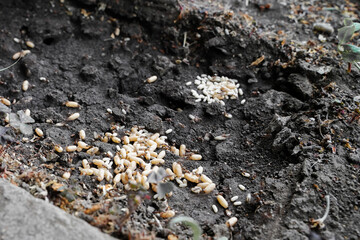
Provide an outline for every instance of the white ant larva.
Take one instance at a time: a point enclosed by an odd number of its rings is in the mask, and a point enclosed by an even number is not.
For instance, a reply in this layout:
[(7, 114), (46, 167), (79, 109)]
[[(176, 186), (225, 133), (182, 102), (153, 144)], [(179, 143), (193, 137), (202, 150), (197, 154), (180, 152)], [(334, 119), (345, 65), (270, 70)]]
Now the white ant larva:
[(80, 107), (79, 103), (78, 103), (74, 101), (67, 101), (66, 103), (65, 101), (65, 106), (68, 107), (72, 108), (76, 108)]
[(81, 116), (80, 115), (79, 113), (74, 113), (70, 115), (67, 120), (72, 121), (77, 119)]
[(219, 203), (222, 207), (226, 209), (227, 207), (228, 209), (228, 203), (222, 195), (217, 195), (217, 199)]
[(26, 80), (24, 81), (23, 81), (22, 85), (22, 89), (24, 92), (28, 90), (29, 88), (29, 82), (30, 81)]
[(39, 137), (43, 137), (44, 133), (43, 132), (40, 128), (36, 128), (35, 131), (35, 132)]
[(207, 187), (204, 188), (204, 193), (208, 194), (214, 190), (216, 186), (214, 183), (210, 183)]
[(235, 217), (233, 217), (231, 218), (226, 221), (226, 225), (229, 227), (231, 227), (235, 225), (237, 223), (238, 219)]
[(157, 80), (157, 76), (152, 76), (150, 77), (146, 80), (148, 83), (152, 83), (156, 81)]
[(197, 161), (202, 159), (202, 156), (199, 154), (192, 154), (189, 159), (192, 160), (193, 160)]

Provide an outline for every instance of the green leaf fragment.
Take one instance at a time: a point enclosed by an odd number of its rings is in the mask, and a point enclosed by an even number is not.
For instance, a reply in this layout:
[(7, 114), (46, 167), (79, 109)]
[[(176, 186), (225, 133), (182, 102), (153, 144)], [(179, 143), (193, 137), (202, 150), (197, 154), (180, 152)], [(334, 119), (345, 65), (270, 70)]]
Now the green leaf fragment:
[(177, 223), (182, 223), (188, 226), (192, 229), (193, 233), (193, 239), (196, 240), (200, 240), (200, 237), (202, 233), (202, 230), (200, 226), (197, 221), (190, 217), (183, 216), (179, 216), (174, 218), (170, 221), (169, 225), (171, 229), (174, 229), (174, 225)]
[(353, 25), (349, 26), (345, 26), (339, 29), (338, 32), (339, 45), (341, 45), (345, 43), (350, 41), (351, 38), (355, 31), (355, 26)]

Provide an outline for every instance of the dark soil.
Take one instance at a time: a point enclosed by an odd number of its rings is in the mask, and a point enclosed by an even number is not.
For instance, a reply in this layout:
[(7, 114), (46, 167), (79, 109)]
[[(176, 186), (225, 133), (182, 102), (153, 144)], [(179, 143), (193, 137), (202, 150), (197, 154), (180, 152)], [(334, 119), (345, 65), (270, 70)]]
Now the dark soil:
[[(148, 1), (98, 1), (94, 0), (52, 1), (4, 1), (0, 2), (0, 66), (5, 67), (11, 64), (13, 54), (26, 48), (32, 51), (13, 67), (0, 73), (0, 95), (10, 100), (12, 113), (29, 108), (34, 122), (31, 127), (43, 129), (44, 137), (24, 136), (15, 128), (8, 132), (15, 140), (2, 147), (1, 176), (26, 189), (39, 198), (48, 199), (56, 205), (110, 234), (119, 238), (143, 239), (166, 238), (171, 234), (181, 239), (191, 238), (191, 232), (179, 226), (175, 231), (168, 228), (168, 219), (159, 218), (159, 213), (170, 208), (176, 211), (176, 215), (190, 216), (201, 224), (204, 239), (214, 239), (223, 236), (233, 239), (360, 239), (360, 190), (359, 181), (360, 147), (359, 108), (353, 97), (359, 95), (359, 70), (346, 73), (346, 65), (336, 51), (336, 33), (313, 32), (313, 23), (327, 21), (335, 30), (342, 26), (342, 20), (347, 16), (358, 17), (359, 6), (351, 1), (312, 1), (312, 5), (302, 1), (251, 1), (247, 7), (244, 1), (221, 2), (160, 0)], [(146, 194), (153, 196), (153, 191), (130, 193), (119, 187), (103, 195), (99, 182), (94, 177), (80, 175), (81, 159), (93, 159), (84, 152), (56, 153), (54, 145), (68, 146), (77, 142), (79, 129), (86, 130), (88, 144), (99, 147), (102, 158), (109, 151), (116, 152), (116, 144), (103, 142), (94, 138), (93, 133), (117, 132), (121, 137), (134, 126), (143, 126), (146, 130), (168, 136), (168, 143), (177, 147), (184, 143), (190, 151), (200, 153), (204, 158), (200, 161), (193, 161), (178, 157), (168, 151), (164, 167), (170, 167), (175, 160), (190, 171), (201, 166), (217, 187), (211, 194), (195, 194), (190, 189), (196, 184), (183, 188), (175, 187), (172, 196), (165, 201), (146, 198)], [(245, 95), (236, 100), (227, 100), (225, 105), (196, 102), (190, 92), (196, 85), (184, 85), (202, 74), (225, 76), (238, 80)], [(238, 218), (238, 223), (229, 229), (224, 223), (230, 218), (216, 200), (218, 193), (228, 199), (231, 215)], [(322, 229), (311, 227), (311, 218), (321, 218), (325, 211), (325, 195), (330, 195), (330, 212)], [(64, 107), (65, 101), (76, 101), (81, 105), (80, 109)], [(229, 200), (234, 196), (239, 196), (242, 206), (234, 206)], [(80, 117), (74, 121), (67, 121), (68, 115), (79, 111)], [(150, 85), (144, 80), (155, 74), (159, 79)], [(29, 80), (29, 90), (21, 91), (23, 80)], [(213, 138), (223, 134), (230, 134), (224, 141), (218, 141)], [(71, 171), (70, 180), (60, 178), (65, 171)], [(24, 43), (29, 40), (35, 44), (35, 48), (30, 48)], [(219, 213), (212, 212), (213, 203), (219, 207)], [(116, 28), (120, 28), (120, 35), (111, 37)], [(237, 187), (242, 183), (247, 189), (243, 192)], [(131, 213), (129, 217), (122, 209), (127, 207)], [(262, 56), (264, 60), (258, 64), (253, 62)], [(224, 112), (232, 114), (232, 118), (225, 118)], [(54, 187), (55, 182), (61, 184), (61, 189)], [(319, 35), (327, 39), (323, 42), (319, 41)], [(174, 129), (171, 133), (165, 134), (166, 129)], [(129, 196), (127, 201), (122, 198), (125, 193)], [(4, 114), (2, 126), (6, 125)]]

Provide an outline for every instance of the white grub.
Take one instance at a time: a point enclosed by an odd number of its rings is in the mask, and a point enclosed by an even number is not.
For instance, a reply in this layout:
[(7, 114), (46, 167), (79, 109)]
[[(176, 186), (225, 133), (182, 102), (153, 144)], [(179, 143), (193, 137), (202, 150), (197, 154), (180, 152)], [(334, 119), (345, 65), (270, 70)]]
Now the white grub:
[(21, 52), (16, 52), (12, 57), (13, 60), (16, 60), (21, 57)]
[(169, 134), (174, 130), (172, 129), (168, 129), (164, 132), (167, 134)]
[(88, 149), (91, 147), (89, 145), (82, 141), (78, 141), (78, 147), (80, 147), (82, 149)]
[(202, 190), (202, 188), (197, 186), (196, 186), (192, 188), (191, 187), (191, 191), (197, 194), (199, 194)]
[(250, 203), (252, 198), (250, 193), (248, 193), (246, 197), (246, 202), (249, 203)]
[(229, 209), (227, 209), (226, 208), (225, 213), (229, 218), (232, 214), (232, 213)]
[(40, 77), (39, 80), (43, 82), (48, 82), (48, 80), (44, 77)]
[(77, 146), (73, 145), (69, 145), (71, 146), (67, 146), (66, 149), (67, 152), (75, 152), (77, 150)]
[(123, 139), (123, 144), (127, 145), (131, 142), (130, 141), (128, 136), (124, 136)]
[(218, 213), (218, 207), (216, 205), (212, 205), (212, 210), (215, 212), (213, 213)]
[(65, 104), (66, 107), (75, 108), (79, 108), (80, 107), (79, 103), (78, 103), (74, 101), (66, 101)]
[(190, 182), (197, 183), (199, 183), (199, 178), (197, 176), (190, 173), (185, 173), (184, 176), (184, 178)]
[(195, 174), (201, 175), (203, 172), (203, 168), (204, 167), (200, 166), (199, 167), (193, 170), (192, 172)]
[(26, 116), (30, 116), (31, 112), (29, 109), (26, 109), (24, 112), (24, 113)]
[(111, 138), (112, 142), (117, 143), (117, 144), (121, 143), (121, 139), (115, 136), (112, 136)]
[(64, 179), (69, 179), (71, 175), (71, 173), (69, 172), (64, 172), (62, 176)]
[(1, 97), (1, 103), (2, 103), (7, 106), (10, 106), (11, 104), (11, 102), (7, 99), (3, 97)]
[(79, 137), (81, 140), (85, 140), (86, 136), (86, 134), (84, 130), (80, 130), (79, 133)]
[(182, 171), (181, 165), (176, 162), (174, 162), (172, 166), (173, 170), (173, 171), (177, 177), (181, 178), (183, 176)]
[(250, 174), (246, 172), (244, 172), (240, 173), (245, 177), (249, 178), (251, 175)]
[(93, 147), (89, 149), (85, 152), (90, 155), (95, 155), (99, 150), (99, 148), (97, 147)]
[(213, 138), (218, 141), (223, 141), (227, 139), (230, 135), (231, 134), (224, 134), (220, 135)]
[(43, 132), (40, 128), (35, 128), (35, 132), (39, 137), (43, 137), (44, 133)]
[(236, 201), (232, 204), (235, 206), (239, 206), (242, 205), (242, 202), (240, 201)]
[(234, 202), (237, 200), (238, 200), (239, 197), (238, 196), (234, 196), (230, 199), (233, 203)]
[(63, 148), (59, 145), (55, 145), (54, 148), (55, 151), (59, 153), (62, 153), (63, 152)]
[(146, 80), (148, 83), (152, 83), (156, 81), (157, 80), (157, 76), (152, 76), (150, 77)]
[(240, 190), (245, 191), (246, 189), (246, 187), (244, 185), (240, 184), (238, 186)]
[(84, 169), (80, 167), (79, 170), (80, 168), (81, 175), (88, 175), (89, 176), (94, 174), (94, 171), (91, 169)]
[(34, 48), (35, 46), (35, 44), (31, 41), (26, 41), (26, 45), (30, 48)]
[(216, 186), (214, 183), (210, 183), (207, 187), (204, 188), (204, 193), (207, 194), (208, 194), (214, 190)]
[(82, 161), (82, 165), (84, 169), (90, 169), (90, 165), (87, 159), (83, 159)]
[(29, 82), (30, 81), (26, 80), (24, 81), (23, 81), (22, 85), (22, 89), (24, 92), (28, 90), (29, 88)]
[(222, 195), (217, 195), (217, 199), (219, 203), (223, 208), (227, 209), (228, 207), (228, 203)]
[(114, 32), (115, 36), (119, 36), (120, 34), (120, 28), (118, 27), (114, 29), (116, 30)]
[(108, 108), (105, 110), (110, 114), (112, 114), (113, 113), (112, 109)]
[(150, 138), (150, 140), (154, 141), (160, 137), (160, 134), (158, 133), (153, 134)]
[(157, 158), (159, 159), (163, 159), (164, 158), (166, 154), (165, 150), (163, 150), (158, 154)]
[(165, 162), (165, 160), (163, 159), (159, 159), (157, 158), (150, 161), (150, 163), (154, 165), (158, 165), (166, 163)]
[(201, 189), (205, 189), (210, 183), (198, 183), (197, 186), (203, 188)]
[(200, 177), (200, 180), (203, 182), (212, 183), (212, 180), (204, 174), (203, 173)]
[(67, 120), (70, 121), (72, 121), (77, 119), (81, 116), (80, 115), (79, 113), (74, 113), (70, 115)]
[(233, 227), (237, 222), (239, 220), (235, 217), (232, 217), (226, 221), (226, 225), (229, 227)]
[(160, 213), (160, 217), (163, 218), (171, 218), (175, 216), (175, 211), (171, 210), (166, 210), (168, 211), (162, 212)]
[(232, 114), (225, 112), (224, 111), (224, 116), (227, 118), (231, 119), (233, 116)]
[(194, 120), (196, 117), (194, 115), (190, 114), (188, 116), (190, 120)]
[(179, 154), (181, 157), (185, 156), (186, 150), (186, 145), (182, 144), (181, 144), (179, 150)]
[(198, 161), (202, 159), (202, 156), (199, 154), (192, 154), (189, 159), (191, 160)]

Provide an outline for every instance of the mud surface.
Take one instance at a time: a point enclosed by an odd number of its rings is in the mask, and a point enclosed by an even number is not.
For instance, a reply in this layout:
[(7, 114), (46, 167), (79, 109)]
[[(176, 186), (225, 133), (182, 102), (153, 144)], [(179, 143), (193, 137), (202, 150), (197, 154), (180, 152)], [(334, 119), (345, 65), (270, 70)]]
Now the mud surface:
[[(0, 64), (3, 68), (13, 63), (12, 57), (14, 53), (27, 49), (31, 51), (13, 67), (0, 73), (0, 95), (10, 101), (11, 113), (28, 109), (35, 122), (27, 124), (34, 128), (40, 128), (44, 134), (41, 138), (34, 133), (27, 137), (13, 126), (8, 133), (15, 141), (3, 145), (2, 154), (1, 176), (19, 186), (77, 216), (115, 237), (137, 239), (164, 239), (176, 236), (180, 239), (191, 238), (191, 232), (180, 226), (175, 229), (168, 229), (168, 220), (159, 214), (172, 208), (178, 215), (190, 216), (201, 224), (204, 239), (215, 239), (222, 236), (232, 239), (360, 239), (359, 189), (359, 107), (354, 99), (359, 93), (359, 70), (346, 73), (346, 66), (336, 52), (336, 29), (342, 26), (342, 20), (347, 16), (358, 17), (359, 7), (350, 1), (312, 1), (313, 5), (300, 1), (250, 1), (249, 5), (236, 1), (230, 3), (193, 1), (115, 1), (101, 2), (94, 0), (64, 1), (16, 1), (0, 2)], [(155, 200), (153, 191), (127, 192), (121, 184), (105, 192), (106, 180), (99, 181), (93, 176), (80, 175), (81, 160), (105, 157), (108, 151), (116, 153), (118, 144), (104, 140), (106, 132), (117, 133), (120, 138), (126, 135), (134, 126), (167, 136), (168, 147), (163, 168), (171, 168), (174, 161), (180, 163), (185, 172), (202, 166), (206, 175), (216, 184), (216, 189), (208, 194), (191, 192), (194, 182), (181, 189), (175, 181), (173, 195), (165, 200)], [(202, 74), (224, 76), (237, 80), (244, 94), (236, 99), (224, 100), (225, 104), (196, 102), (190, 90), (196, 90), (195, 79)], [(96, 156), (91, 156), (84, 151), (57, 153), (53, 146), (77, 145), (82, 128), (86, 133), (86, 143), (100, 149)], [(203, 160), (193, 161), (170, 152), (170, 145), (178, 148), (184, 143), (189, 153), (200, 153)], [(330, 212), (324, 228), (312, 227), (310, 219), (320, 219), (326, 211), (326, 195), (330, 195)], [(330, 23), (335, 32), (313, 32), (313, 25), (318, 22)], [(219, 205), (216, 198), (219, 193), (229, 202), (228, 213)], [(236, 217), (239, 221), (229, 229), (224, 223), (231, 217)], [(70, 108), (63, 105), (67, 101), (77, 101), (80, 108)], [(71, 121), (67, 117), (76, 112), (81, 113), (78, 119)], [(230, 200), (235, 195), (242, 204), (236, 207)], [(21, 86), (26, 79), (30, 87), (24, 92)], [(150, 84), (145, 80), (156, 75), (158, 80)], [(2, 126), (8, 125), (6, 115), (2, 114)], [(72, 172), (69, 180), (62, 177), (65, 172)], [(212, 212), (213, 203), (220, 209), (218, 213)], [(240, 190), (239, 184), (245, 185), (245, 190)], [(33, 49), (26, 41), (35, 43)]]

